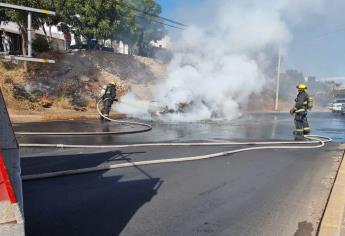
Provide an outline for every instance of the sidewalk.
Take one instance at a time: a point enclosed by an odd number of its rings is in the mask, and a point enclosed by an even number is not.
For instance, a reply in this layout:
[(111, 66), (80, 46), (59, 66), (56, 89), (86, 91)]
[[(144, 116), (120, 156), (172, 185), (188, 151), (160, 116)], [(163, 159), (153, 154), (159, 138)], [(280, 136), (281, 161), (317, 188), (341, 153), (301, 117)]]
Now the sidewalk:
[[(345, 206), (345, 162), (344, 158), (345, 150), (339, 167), (338, 173), (335, 180), (328, 203), (327, 203), (325, 211), (323, 216), (321, 222), (319, 230), (319, 236), (345, 236), (345, 210), (344, 212)], [(340, 148), (345, 149), (344, 143)]]

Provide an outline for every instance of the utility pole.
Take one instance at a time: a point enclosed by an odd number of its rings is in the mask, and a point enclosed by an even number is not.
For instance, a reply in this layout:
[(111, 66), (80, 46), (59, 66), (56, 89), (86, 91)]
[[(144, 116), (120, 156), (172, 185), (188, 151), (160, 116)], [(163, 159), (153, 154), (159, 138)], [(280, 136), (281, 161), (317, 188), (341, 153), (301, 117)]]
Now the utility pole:
[(279, 99), (279, 94), (280, 82), (280, 78), (281, 62), (281, 47), (279, 47), (278, 58), (277, 76), (276, 84), (276, 88), (275, 103), (275, 111), (278, 111)]

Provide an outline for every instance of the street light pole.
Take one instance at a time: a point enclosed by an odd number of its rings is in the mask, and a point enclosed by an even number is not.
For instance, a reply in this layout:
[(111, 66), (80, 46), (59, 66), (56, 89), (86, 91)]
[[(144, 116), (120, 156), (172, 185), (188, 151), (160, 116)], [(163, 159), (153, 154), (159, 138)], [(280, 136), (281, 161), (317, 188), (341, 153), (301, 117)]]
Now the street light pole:
[(281, 62), (281, 47), (279, 48), (278, 59), (277, 76), (276, 87), (275, 104), (275, 111), (278, 111), (279, 99), (279, 94), (280, 82), (280, 78)]
[(30, 12), (28, 12), (28, 30), (27, 28), (28, 32), (28, 55), (26, 56), (31, 57), (32, 57), (32, 13)]

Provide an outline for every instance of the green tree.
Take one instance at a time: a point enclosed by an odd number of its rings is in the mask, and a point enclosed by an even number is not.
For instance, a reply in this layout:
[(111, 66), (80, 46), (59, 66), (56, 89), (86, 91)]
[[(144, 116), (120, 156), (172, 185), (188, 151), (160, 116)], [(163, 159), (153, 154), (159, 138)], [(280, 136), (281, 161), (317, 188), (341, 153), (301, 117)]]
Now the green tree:
[[(159, 15), (162, 7), (153, 0), (55, 0), (6, 0), (5, 2), (14, 4), (47, 9), (56, 11), (56, 16), (48, 16), (40, 14), (33, 14), (33, 29), (37, 29), (41, 26), (49, 43), (51, 40), (51, 30), (49, 30), (49, 36), (45, 29), (45, 25), (51, 29), (51, 26), (57, 25), (62, 32), (71, 32), (78, 36), (82, 36), (90, 42), (91, 39), (104, 40), (108, 39), (120, 41), (120, 40), (129, 45), (131, 51), (136, 46), (143, 52), (148, 47), (150, 42), (160, 40), (166, 33), (163, 25), (156, 22), (157, 18), (141, 13), (140, 11), (153, 15)], [(20, 32), (22, 36), (23, 54), (26, 54), (27, 40), (27, 13), (23, 11), (5, 9), (0, 12), (0, 20), (5, 21), (15, 21), (19, 26)]]
[(108, 39), (112, 38), (114, 30), (118, 27), (119, 23), (117, 20), (119, 17), (117, 5), (115, 0), (108, 0), (110, 1), (102, 0), (87, 0), (85, 1), (77, 1), (76, 5), (78, 20), (74, 26), (75, 26), (79, 34), (86, 38), (89, 42), (92, 39), (98, 39), (96, 40), (104, 39)]
[(6, 13), (5, 15), (4, 9), (0, 8), (0, 25), (2, 22), (6, 22), (7, 20)]
[(163, 24), (157, 23), (162, 21), (152, 16), (159, 16), (162, 10), (160, 5), (153, 0), (133, 0), (132, 3), (135, 8), (140, 10), (146, 14), (139, 13), (136, 17), (137, 25), (137, 31), (136, 35), (138, 35), (137, 43), (139, 50), (139, 54), (144, 55), (144, 56), (148, 54), (149, 45), (151, 41), (156, 42), (164, 37), (166, 33), (166, 31)]
[[(42, 2), (42, 8), (54, 10), (56, 12), (56, 16), (47, 16), (41, 15), (40, 19), (40, 24), (42, 27), (47, 39), (52, 40), (51, 27), (54, 26), (58, 26), (58, 29), (65, 33), (70, 32), (75, 33), (79, 30), (80, 26), (78, 11), (77, 9), (78, 5), (81, 1), (79, 0), (46, 0)], [(49, 38), (43, 26), (45, 25), (49, 27)]]
[(136, 20), (136, 16), (135, 11), (131, 10), (127, 7), (123, 7), (123, 11), (120, 15), (120, 20), (119, 18), (120, 23), (119, 26), (118, 31), (114, 32), (115, 36), (113, 38), (119, 41), (121, 41), (120, 40), (126, 44), (129, 45), (129, 52), (132, 56), (134, 50), (133, 50), (138, 41), (139, 37), (139, 27)]

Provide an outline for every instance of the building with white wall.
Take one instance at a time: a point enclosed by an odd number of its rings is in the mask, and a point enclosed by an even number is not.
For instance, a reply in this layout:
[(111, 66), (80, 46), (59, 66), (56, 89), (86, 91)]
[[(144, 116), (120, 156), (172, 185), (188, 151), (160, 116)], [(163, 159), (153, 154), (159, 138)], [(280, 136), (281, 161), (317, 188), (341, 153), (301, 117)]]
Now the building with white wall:
[[(45, 26), (45, 29), (48, 37), (51, 37), (51, 46), (56, 50), (65, 50), (65, 43), (64, 34), (60, 31), (58, 30), (56, 26), (52, 26), (52, 27)], [(17, 35), (21, 35), (20, 34), (19, 26), (14, 22), (9, 22), (5, 24), (2, 21), (0, 25), (0, 30), (9, 33)], [(42, 28), (39, 29), (34, 31), (33, 34), (33, 38), (35, 38), (35, 35), (45, 36), (44, 32)]]
[(164, 38), (156, 42), (153, 41), (152, 40), (151, 45), (155, 47), (168, 49), (171, 48), (171, 38), (169, 36), (165, 36)]

